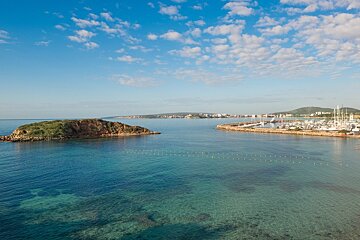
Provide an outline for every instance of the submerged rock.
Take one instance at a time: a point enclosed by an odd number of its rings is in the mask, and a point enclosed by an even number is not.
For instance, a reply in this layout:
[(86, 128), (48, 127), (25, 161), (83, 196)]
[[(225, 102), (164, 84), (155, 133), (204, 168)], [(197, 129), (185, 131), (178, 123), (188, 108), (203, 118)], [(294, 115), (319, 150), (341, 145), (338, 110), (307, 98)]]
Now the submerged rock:
[(141, 135), (160, 134), (157, 132), (150, 131), (149, 129), (137, 126), (132, 126), (117, 122), (112, 122), (99, 119), (84, 119), (82, 120), (62, 120), (46, 121), (23, 125), (13, 131), (13, 133), (8, 136), (0, 136), (0, 141), (18, 142), (21, 141), (39, 141), (58, 140), (73, 139), (92, 138), (113, 137), (132, 136)]
[(211, 219), (211, 215), (207, 213), (201, 213), (196, 216), (195, 217), (195, 221), (198, 222), (202, 222), (207, 221)]

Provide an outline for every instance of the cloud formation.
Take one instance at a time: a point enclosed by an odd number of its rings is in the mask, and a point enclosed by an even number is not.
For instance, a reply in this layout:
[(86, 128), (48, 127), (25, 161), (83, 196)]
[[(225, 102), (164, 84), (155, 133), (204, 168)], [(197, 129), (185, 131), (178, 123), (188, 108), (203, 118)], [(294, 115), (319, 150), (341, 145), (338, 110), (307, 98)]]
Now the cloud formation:
[(132, 56), (128, 55), (126, 55), (116, 58), (116, 60), (121, 62), (132, 63), (141, 61), (141, 59), (140, 58), (136, 58)]
[(9, 42), (8, 41), (10, 38), (10, 36), (8, 32), (4, 30), (1, 30), (0, 28), (0, 44), (4, 44)]
[(229, 2), (224, 5), (223, 9), (229, 10), (229, 15), (231, 16), (235, 15), (244, 16), (248, 16), (254, 13), (254, 10), (248, 6), (251, 5), (246, 1), (237, 2), (233, 1), (234, 2)]
[(149, 87), (153, 87), (157, 85), (158, 84), (153, 78), (147, 77), (142, 77), (132, 76), (124, 74), (114, 74), (111, 78), (112, 80), (117, 82), (122, 85), (130, 87), (143, 88)]
[[(197, 76), (200, 82), (220, 82), (214, 80), (213, 74), (204, 74), (209, 69), (219, 66), (226, 66), (228, 71), (223, 74), (229, 76), (241, 76), (246, 75), (251, 78), (264, 78), (270, 74), (279, 78), (300, 78), (305, 76), (325, 74), (328, 69), (335, 65), (336, 72), (343, 71), (342, 65), (360, 64), (360, 16), (357, 10), (360, 8), (359, 0), (280, 0), (275, 12), (266, 12), (257, 2), (248, 0), (237, 1), (233, 0), (223, 2), (218, 10), (219, 14), (211, 18), (198, 15), (199, 11), (206, 11), (211, 3), (202, 3), (192, 4), (188, 1), (182, 0), (172, 0), (172, 3), (152, 2), (146, 3), (150, 11), (164, 21), (164, 16), (177, 22), (162, 23), (161, 28), (144, 29), (139, 23), (121, 19), (109, 11), (103, 10), (97, 13), (91, 11), (84, 17), (73, 15), (70, 19), (77, 28), (67, 37), (70, 41), (81, 44), (85, 49), (95, 49), (100, 48), (98, 38), (105, 35), (109, 39), (120, 39), (122, 44), (121, 53), (118, 47), (110, 51), (123, 55), (110, 58), (120, 62), (162, 65), (172, 65), (173, 60), (183, 64), (183, 73), (191, 73), (185, 71), (187, 66), (200, 66), (203, 74)], [(60, 22), (55, 28), (65, 32), (69, 31), (71, 27)], [(186, 13), (193, 11), (195, 15), (182, 15), (180, 11)], [(235, 78), (215, 77), (223, 81)], [(0, 41), (4, 41), (5, 37), (5, 32), (0, 37)], [(204, 75), (213, 80), (204, 81)]]
[(180, 6), (168, 6), (161, 4), (160, 7), (159, 13), (163, 15), (167, 15), (173, 20), (183, 20), (187, 18), (186, 16), (182, 16), (179, 12)]
[(42, 46), (46, 47), (49, 46), (49, 45), (51, 41), (37, 41), (39, 42), (35, 42), (34, 45), (37, 46)]

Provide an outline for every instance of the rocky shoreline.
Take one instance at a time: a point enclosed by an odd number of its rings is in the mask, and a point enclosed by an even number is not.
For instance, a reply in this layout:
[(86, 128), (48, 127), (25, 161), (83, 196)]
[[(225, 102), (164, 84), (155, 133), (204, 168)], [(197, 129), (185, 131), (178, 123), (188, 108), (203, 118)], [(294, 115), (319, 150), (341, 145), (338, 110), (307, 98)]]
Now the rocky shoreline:
[(83, 119), (81, 120), (59, 120), (39, 122), (21, 126), (13, 131), (13, 133), (8, 136), (0, 136), (0, 141), (13, 142), (43, 141), (60, 140), (77, 139), (100, 138), (122, 137), (160, 134), (159, 132), (155, 132), (139, 126), (132, 126), (117, 122), (112, 122), (99, 119)]
[(332, 132), (319, 131), (309, 130), (288, 130), (284, 129), (266, 128), (246, 128), (242, 127), (237, 124), (222, 124), (216, 126), (217, 129), (227, 131), (235, 131), (251, 133), (273, 134), (283, 134), (301, 136), (313, 136), (328, 137), (349, 138), (355, 138), (360, 139), (360, 135), (348, 135), (344, 133)]

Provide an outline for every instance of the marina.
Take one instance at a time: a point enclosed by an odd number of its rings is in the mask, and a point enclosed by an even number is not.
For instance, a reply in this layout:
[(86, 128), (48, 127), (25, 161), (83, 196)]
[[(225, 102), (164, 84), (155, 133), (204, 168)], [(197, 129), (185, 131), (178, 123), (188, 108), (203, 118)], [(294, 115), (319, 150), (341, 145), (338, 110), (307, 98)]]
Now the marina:
[(226, 124), (219, 124), (216, 128), (220, 130), (259, 133), (282, 134), (298, 135), (317, 136), (331, 137), (354, 138), (360, 138), (360, 119), (355, 119), (353, 114), (349, 114), (338, 106), (334, 110), (333, 116), (331, 118), (311, 119), (299, 119), (285, 120), (281, 118), (277, 119), (265, 120), (261, 119), (257, 121)]

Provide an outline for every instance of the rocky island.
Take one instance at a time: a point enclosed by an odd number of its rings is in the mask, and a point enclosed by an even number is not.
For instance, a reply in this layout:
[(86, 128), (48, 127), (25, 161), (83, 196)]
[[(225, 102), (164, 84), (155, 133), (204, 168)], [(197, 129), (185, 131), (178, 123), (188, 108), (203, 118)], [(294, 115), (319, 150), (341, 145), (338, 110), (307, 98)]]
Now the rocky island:
[(97, 138), (112, 137), (135, 136), (141, 135), (160, 134), (157, 132), (150, 131), (149, 129), (137, 126), (132, 126), (117, 122), (112, 122), (99, 119), (83, 119), (81, 120), (60, 120), (46, 121), (28, 124), (19, 127), (8, 136), (0, 136), (0, 141), (16, 142), (35, 141), (65, 140), (70, 139)]

